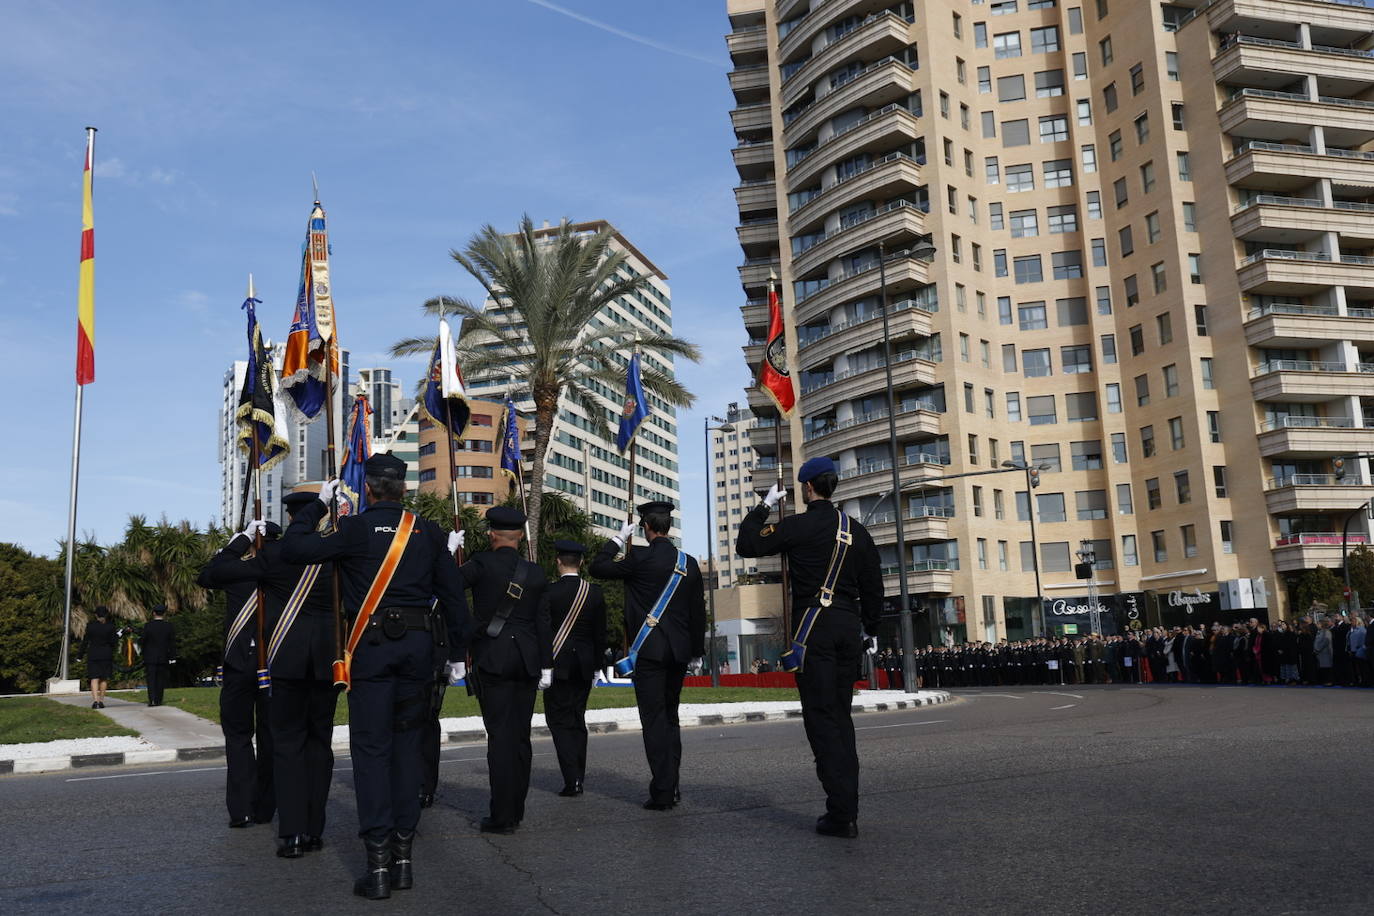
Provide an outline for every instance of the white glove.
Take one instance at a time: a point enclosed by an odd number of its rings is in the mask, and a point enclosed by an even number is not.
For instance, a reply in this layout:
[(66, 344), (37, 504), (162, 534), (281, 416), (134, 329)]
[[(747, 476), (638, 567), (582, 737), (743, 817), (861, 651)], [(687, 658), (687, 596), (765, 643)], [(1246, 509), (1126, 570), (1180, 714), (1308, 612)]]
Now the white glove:
[(617, 539), (622, 546), (629, 543), (637, 526), (633, 522), (627, 521), (621, 528), (619, 533)]
[(703, 670), (704, 657), (697, 657), (692, 659), (689, 667), (693, 670), (699, 672)]
[(247, 537), (250, 541), (255, 539), (255, 535), (266, 535), (266, 524), (264, 520), (249, 520), (245, 529), (237, 534), (236, 537)]
[(865, 646), (865, 651), (871, 656), (877, 654), (877, 638), (873, 636), (869, 636), (865, 634), (864, 638)]
[(463, 549), (465, 542), (465, 531), (457, 531), (448, 533), (447, 547), (450, 554), (456, 554), (458, 550)]
[(455, 686), (466, 677), (467, 671), (467, 667), (465, 662), (460, 660), (447, 663), (446, 668), (449, 685)]
[(338, 477), (327, 481), (321, 484), (319, 492), (319, 499), (327, 506), (332, 503), (340, 487), (341, 483)]
[(553, 668), (543, 668), (541, 671), (538, 686), (538, 690), (544, 690), (550, 687), (552, 683), (553, 673)]
[(780, 484), (775, 483), (764, 498), (764, 505), (771, 509), (786, 497), (786, 489)]

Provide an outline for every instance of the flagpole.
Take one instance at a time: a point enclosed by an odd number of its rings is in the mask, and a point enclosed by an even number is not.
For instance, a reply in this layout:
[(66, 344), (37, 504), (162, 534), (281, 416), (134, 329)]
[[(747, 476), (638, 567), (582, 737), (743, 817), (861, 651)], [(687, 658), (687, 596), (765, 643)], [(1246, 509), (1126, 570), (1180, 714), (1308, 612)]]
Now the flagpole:
[[(335, 363), (334, 355), (337, 347), (336, 341), (332, 336), (327, 344), (326, 365), (326, 421), (327, 425), (326, 480), (333, 480), (338, 477), (336, 446), (334, 401), (336, 392)], [(332, 563), (331, 595), (335, 635), (335, 660), (333, 666), (334, 685), (348, 687), (349, 681), (346, 673), (344, 623), (341, 602), (341, 584), (339, 564)], [(330, 531), (336, 531), (338, 522), (338, 498), (336, 489), (329, 504)]]
[[(456, 453), (454, 442), (452, 407), (450, 401), (445, 397), (444, 402), (446, 415), (445, 436), (448, 442), (448, 452), (450, 468), (451, 486), (451, 494), (453, 506), (453, 528), (455, 532), (462, 530), (459, 495), (458, 496)], [(464, 561), (463, 549), (460, 545), (455, 554), (455, 562), (461, 566)]]
[[(788, 558), (785, 552), (781, 555), (782, 615), (785, 639), (790, 640), (793, 634), (792, 627), (790, 576)], [(775, 434), (775, 441), (777, 457), (777, 485), (784, 490), (783, 498), (778, 501), (779, 523), (785, 516), (786, 498), (782, 443), (782, 432), (783, 414), (779, 410)]]
[[(265, 635), (264, 593), (260, 578), (256, 583), (256, 606), (255, 611), (258, 687), (262, 689), (268, 688)], [(254, 520), (263, 522), (261, 472), (261, 445), (257, 431), (257, 421), (252, 419), (249, 426), (251, 446), (250, 457), (253, 478)], [(260, 557), (263, 547), (262, 528), (255, 525), (254, 538), (254, 551)], [(249, 273), (247, 295), (251, 317), (252, 303), (255, 298), (253, 276)], [(255, 396), (262, 374), (262, 367), (254, 365), (259, 377), (252, 381)], [(259, 348), (255, 338), (253, 343), (255, 356)]]

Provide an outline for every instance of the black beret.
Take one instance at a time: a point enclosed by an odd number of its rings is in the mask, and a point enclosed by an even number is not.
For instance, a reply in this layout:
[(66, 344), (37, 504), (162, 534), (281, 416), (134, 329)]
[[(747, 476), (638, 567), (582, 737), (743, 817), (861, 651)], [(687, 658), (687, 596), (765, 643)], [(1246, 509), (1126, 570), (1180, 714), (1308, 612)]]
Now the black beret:
[(562, 554), (582, 554), (586, 552), (587, 548), (583, 545), (575, 541), (559, 539), (554, 542), (554, 548), (557, 553)]
[(162, 615), (167, 612), (167, 608), (165, 604), (158, 603), (152, 606), (150, 610), (153, 615)]
[(513, 508), (504, 506), (496, 506), (486, 511), (485, 516), (489, 529), (494, 530), (518, 530), (522, 529), (526, 521), (525, 513)]
[(405, 480), (407, 472), (407, 465), (403, 460), (394, 456), (389, 452), (375, 454), (368, 458), (364, 465), (365, 475), (369, 477), (389, 478), (395, 480)]
[(266, 536), (270, 539), (275, 539), (281, 537), (282, 533), (282, 528), (276, 522), (270, 521), (266, 521)]
[(282, 498), (282, 503), (289, 513), (294, 514), (306, 505), (318, 499), (318, 493), (306, 491), (296, 491), (285, 494)]
[(671, 515), (675, 508), (672, 503), (664, 501), (651, 501), (638, 506), (637, 511), (641, 516), (654, 513), (662, 513)]

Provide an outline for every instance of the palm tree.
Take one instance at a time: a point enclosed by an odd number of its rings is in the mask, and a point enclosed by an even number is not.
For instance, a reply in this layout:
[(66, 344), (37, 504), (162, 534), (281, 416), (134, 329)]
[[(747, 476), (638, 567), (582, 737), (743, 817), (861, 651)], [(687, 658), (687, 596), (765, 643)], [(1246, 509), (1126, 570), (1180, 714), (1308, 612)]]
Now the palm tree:
[[(468, 379), (496, 373), (514, 378), (510, 397), (528, 397), (534, 402), (535, 442), (528, 510), (532, 530), (542, 535), (541, 516), (545, 459), (560, 399), (566, 395), (588, 415), (595, 434), (609, 438), (608, 409), (595, 397), (594, 387), (623, 390), (627, 352), (636, 347), (657, 354), (700, 360), (699, 347), (681, 338), (649, 332), (645, 327), (624, 320), (609, 324), (601, 313), (610, 303), (647, 285), (647, 276), (622, 277), (617, 272), (626, 255), (609, 247), (614, 232), (607, 227), (592, 235), (578, 234), (569, 221), (563, 220), (555, 233), (538, 233), (527, 214), (514, 235), (507, 235), (488, 224), (470, 239), (464, 251), (451, 250), (451, 257), (481, 284), (490, 298), (503, 306), (501, 315), (494, 315), (463, 299), (439, 295), (423, 304), (424, 313), (436, 318), (450, 313), (463, 319), (457, 343), (458, 359)], [(690, 406), (695, 397), (674, 378), (650, 366), (641, 367), (645, 390), (673, 406)], [(428, 356), (436, 346), (434, 337), (416, 337), (399, 340), (392, 348), (392, 356)]]

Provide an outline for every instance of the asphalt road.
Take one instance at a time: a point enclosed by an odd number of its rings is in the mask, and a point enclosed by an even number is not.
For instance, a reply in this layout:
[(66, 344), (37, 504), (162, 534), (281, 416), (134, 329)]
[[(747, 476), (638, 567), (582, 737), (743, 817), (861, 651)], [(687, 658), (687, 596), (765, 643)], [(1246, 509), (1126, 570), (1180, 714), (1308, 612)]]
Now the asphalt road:
[(191, 764), (0, 778), (4, 865), (0, 873), (0, 913), (100, 912), (377, 912), (389, 906), (438, 912), (523, 913), (1085, 913), (1369, 913), (1368, 855), (1374, 832), (1369, 803), (1374, 693), (1351, 690), (1164, 687), (956, 690), (957, 701), (920, 710), (856, 715), (862, 763), (861, 836), (851, 841), (816, 836), (811, 827), (824, 806), (799, 720), (685, 730), (682, 806), (669, 813), (643, 811), (648, 777), (638, 733), (592, 736), (587, 794), (578, 800), (555, 797), (561, 783), (549, 740), (538, 740), (525, 828), (512, 837), (486, 837), (475, 828), (486, 807), (484, 748), (478, 744), (445, 750), (440, 802), (423, 816), (415, 851), (417, 887), (375, 904), (349, 896), (361, 859), (347, 759), (338, 760), (325, 850), (291, 862), (272, 856), (274, 828), (225, 829), (222, 768)]

